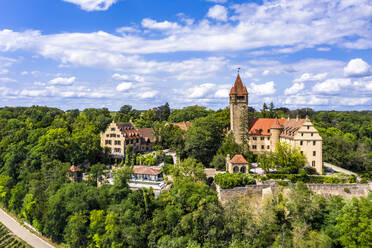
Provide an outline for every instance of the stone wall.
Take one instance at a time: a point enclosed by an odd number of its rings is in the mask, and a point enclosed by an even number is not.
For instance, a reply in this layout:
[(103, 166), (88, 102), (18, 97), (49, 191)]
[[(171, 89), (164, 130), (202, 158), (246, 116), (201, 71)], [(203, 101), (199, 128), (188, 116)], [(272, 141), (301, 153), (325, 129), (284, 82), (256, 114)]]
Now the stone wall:
[[(237, 198), (246, 198), (254, 200), (261, 200), (267, 196), (271, 196), (278, 191), (279, 187), (278, 185), (248, 185), (244, 187), (238, 187), (230, 189), (222, 189), (217, 184), (216, 189), (219, 199), (223, 203), (225, 203), (232, 199)], [(361, 197), (366, 197), (371, 190), (372, 192), (372, 183), (368, 184), (307, 184), (308, 188), (318, 194), (325, 196), (338, 195), (344, 198)], [(288, 186), (285, 190), (289, 190)]]

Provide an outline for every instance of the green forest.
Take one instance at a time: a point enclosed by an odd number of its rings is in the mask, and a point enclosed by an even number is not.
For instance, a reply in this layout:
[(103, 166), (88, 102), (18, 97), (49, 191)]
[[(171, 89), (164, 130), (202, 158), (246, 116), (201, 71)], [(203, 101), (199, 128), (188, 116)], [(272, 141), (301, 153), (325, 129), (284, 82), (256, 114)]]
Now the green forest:
[[(372, 196), (365, 198), (346, 200), (339, 197), (323, 197), (309, 192), (303, 183), (291, 184), (290, 194), (280, 193), (272, 199), (267, 200), (258, 206), (243, 199), (238, 199), (222, 206), (204, 173), (204, 167), (220, 168), (225, 156), (245, 152), (225, 132), (229, 127), (229, 109), (211, 110), (198, 106), (172, 110), (168, 104), (144, 111), (134, 109), (126, 104), (117, 112), (110, 112), (107, 108), (63, 111), (55, 108), (37, 106), (27, 107), (0, 107), (0, 202), (2, 206), (33, 226), (44, 235), (67, 247), (134, 247), (201, 248), (228, 247), (232, 248), (249, 247), (372, 247)], [(114, 174), (114, 184), (97, 187), (97, 176), (110, 161), (106, 151), (100, 147), (100, 134), (111, 121), (133, 121), (136, 127), (153, 127), (156, 139), (156, 150), (168, 148), (177, 151), (182, 161), (179, 167), (169, 165), (168, 169), (173, 179), (172, 187), (155, 198), (152, 190), (131, 191), (127, 184), (130, 172), (129, 166), (119, 170)], [(323, 137), (323, 160), (370, 177), (372, 172), (372, 112), (360, 112), (314, 111), (310, 109), (289, 110), (284, 108), (276, 109), (265, 104), (258, 112), (250, 107), (250, 117), (294, 117), (298, 115), (303, 118), (308, 115)], [(75, 164), (89, 174), (89, 180), (79, 183), (68, 181), (70, 164)], [(169, 122), (193, 121), (188, 131), (183, 131)], [(246, 156), (251, 163), (257, 159), (246, 151)], [(251, 178), (241, 180), (250, 182)]]

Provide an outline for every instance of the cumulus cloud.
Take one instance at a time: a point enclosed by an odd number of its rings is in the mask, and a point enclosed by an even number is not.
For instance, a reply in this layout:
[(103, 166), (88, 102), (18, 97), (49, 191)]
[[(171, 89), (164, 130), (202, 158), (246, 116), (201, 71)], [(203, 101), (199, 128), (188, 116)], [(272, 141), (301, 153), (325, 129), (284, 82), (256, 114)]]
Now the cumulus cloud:
[(160, 22), (158, 22), (154, 20), (148, 18), (144, 18), (141, 23), (144, 28), (162, 30), (166, 30), (177, 29), (181, 27), (177, 24), (178, 23), (166, 21)]
[(295, 79), (293, 82), (295, 83), (299, 83), (313, 81), (318, 81), (322, 80), (326, 78), (328, 74), (326, 73), (313, 74), (309, 73), (305, 73), (300, 76), (300, 77)]
[(210, 18), (215, 19), (221, 21), (227, 21), (227, 10), (224, 6), (220, 5), (216, 5), (212, 7), (208, 10), (207, 16)]
[(270, 95), (275, 93), (276, 92), (275, 85), (273, 81), (271, 81), (263, 84), (259, 84), (251, 83), (249, 88), (248, 91), (253, 94), (256, 95)]
[(0, 82), (8, 83), (17, 82), (17, 80), (10, 78), (6, 77), (2, 77), (1, 79), (0, 77)]
[(63, 1), (72, 3), (80, 6), (81, 8), (82, 9), (88, 11), (100, 11), (107, 10), (112, 5), (118, 1), (119, 0), (61, 0)]
[(330, 102), (329, 101), (327, 98), (323, 98), (318, 96), (312, 95), (293, 95), (295, 96), (290, 96), (285, 98), (284, 104), (289, 105), (299, 106), (300, 105), (326, 105)]
[(315, 92), (322, 93), (336, 93), (340, 91), (343, 87), (350, 86), (351, 84), (351, 79), (339, 78), (337, 79), (328, 79), (320, 83), (315, 84), (313, 88), (314, 93)]
[(344, 72), (345, 76), (354, 77), (358, 77), (367, 76), (370, 72), (370, 66), (365, 61), (360, 58), (358, 58), (350, 60), (346, 67), (344, 68)]
[(227, 98), (229, 95), (229, 90), (227, 89), (219, 89), (215, 92), (214, 96), (217, 98)]
[(116, 90), (120, 91), (121, 92), (129, 90), (131, 87), (132, 89), (133, 84), (130, 82), (124, 82), (119, 84), (118, 84), (116, 88)]
[(116, 73), (112, 75), (112, 78), (116, 80), (123, 81), (133, 81), (142, 83), (145, 82), (145, 78), (142, 76), (134, 74), (131, 75), (123, 74)]
[(206, 97), (206, 96), (214, 91), (216, 86), (215, 84), (207, 83), (196, 86), (189, 89), (186, 95), (186, 97), (191, 98), (201, 98)]
[(0, 67), (0, 74), (8, 74), (9, 70), (7, 69), (1, 69)]
[(49, 81), (49, 84), (54, 85), (72, 85), (74, 81), (75, 83), (76, 77), (68, 77), (70, 78), (64, 77), (59, 77), (55, 78)]
[(221, 3), (225, 3), (229, 0), (204, 0), (208, 2)]
[(284, 93), (286, 94), (284, 95), (290, 95), (295, 94), (299, 92), (304, 89), (304, 83), (294, 83), (291, 87), (287, 88)]
[(159, 92), (154, 90), (148, 90), (150, 91), (140, 92), (139, 97), (143, 99), (150, 99), (155, 97)]

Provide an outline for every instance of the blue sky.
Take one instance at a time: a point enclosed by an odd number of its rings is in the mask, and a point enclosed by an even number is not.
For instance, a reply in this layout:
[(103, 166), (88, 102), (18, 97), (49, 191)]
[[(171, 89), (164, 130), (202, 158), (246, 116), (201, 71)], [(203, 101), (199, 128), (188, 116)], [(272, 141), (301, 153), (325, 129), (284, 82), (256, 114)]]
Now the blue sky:
[(197, 104), (216, 109), (228, 106), (228, 91), (236, 78), (236, 68), (240, 67), (242, 79), (249, 91), (249, 105), (259, 110), (263, 103), (273, 101), (275, 105), (291, 108), (310, 107), (314, 109), (357, 110), (371, 110), (372, 104), (372, 2), (368, 0), (283, 0), (261, 1), (224, 0), (22, 0), (4, 1), (0, 2), (0, 106), (17, 106), (46, 105), (65, 109), (93, 107), (107, 107), (112, 110), (117, 110), (125, 103), (139, 109), (145, 109), (169, 102), (173, 108)]

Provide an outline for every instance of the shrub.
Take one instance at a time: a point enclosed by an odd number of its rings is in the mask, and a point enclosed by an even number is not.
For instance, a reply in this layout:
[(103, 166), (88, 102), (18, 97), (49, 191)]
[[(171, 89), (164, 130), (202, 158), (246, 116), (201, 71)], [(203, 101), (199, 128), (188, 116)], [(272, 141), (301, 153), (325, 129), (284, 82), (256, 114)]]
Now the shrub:
[(253, 184), (255, 184), (255, 180), (254, 179), (251, 175), (242, 173), (236, 173), (232, 174), (228, 173), (223, 173), (225, 174), (217, 174), (214, 179), (216, 184), (220, 186), (221, 188), (226, 189), (242, 186)]
[(346, 193), (350, 193), (350, 189), (348, 188), (344, 188), (344, 190)]
[(365, 178), (362, 178), (360, 181), (361, 184), (367, 184), (368, 182), (369, 181)]
[(173, 157), (170, 155), (166, 155), (164, 159), (164, 162), (168, 164), (174, 164)]

